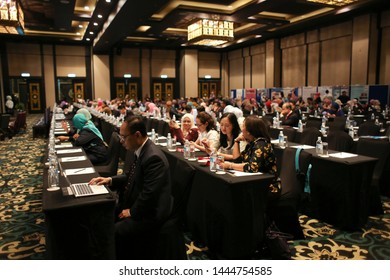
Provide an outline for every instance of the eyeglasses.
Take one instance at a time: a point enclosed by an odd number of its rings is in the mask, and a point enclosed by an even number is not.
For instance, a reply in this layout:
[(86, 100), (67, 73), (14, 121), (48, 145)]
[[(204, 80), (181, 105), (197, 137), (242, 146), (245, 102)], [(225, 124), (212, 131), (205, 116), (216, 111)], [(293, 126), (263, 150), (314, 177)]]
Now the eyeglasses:
[(127, 137), (131, 135), (129, 134), (124, 136), (123, 135), (119, 135), (119, 138), (120, 142), (124, 142), (127, 138)]

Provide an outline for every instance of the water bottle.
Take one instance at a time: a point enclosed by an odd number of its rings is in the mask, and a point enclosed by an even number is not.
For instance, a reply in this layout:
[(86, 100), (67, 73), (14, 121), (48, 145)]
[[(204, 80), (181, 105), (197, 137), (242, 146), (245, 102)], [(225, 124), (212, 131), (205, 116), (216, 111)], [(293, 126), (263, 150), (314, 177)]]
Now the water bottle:
[(177, 116), (173, 115), (172, 120), (175, 121), (176, 121), (176, 117)]
[(375, 120), (375, 116), (373, 112), (371, 115), (371, 120)]
[(349, 128), (349, 134), (354, 140), (354, 130), (352, 125), (350, 125)]
[(277, 126), (277, 121), (276, 117), (273, 117), (273, 128), (276, 128)]
[(280, 147), (284, 147), (284, 136), (283, 131), (280, 131), (278, 139), (279, 141), (279, 145)]
[(216, 128), (219, 133), (220, 131), (220, 123), (218, 122), (216, 122)]
[(172, 140), (171, 133), (168, 133), (167, 138), (167, 149), (171, 150), (173, 148), (172, 145)]
[(154, 143), (155, 141), (155, 129), (152, 129), (151, 134), (151, 139)]
[(190, 155), (190, 144), (188, 140), (185, 140), (184, 147), (184, 152), (183, 154), (185, 159), (189, 159)]
[(347, 117), (345, 125), (345, 128), (349, 129), (350, 125), (350, 118), (348, 115)]
[(298, 125), (298, 132), (303, 132), (303, 125), (302, 120), (299, 120)]
[(375, 119), (375, 125), (380, 126), (379, 120), (377, 116)]
[(189, 159), (194, 160), (196, 158), (195, 155), (195, 147), (194, 143), (190, 143), (190, 147), (189, 148), (190, 152)]
[(58, 188), (59, 182), (59, 175), (58, 171), (54, 165), (50, 165), (48, 172), (48, 183), (49, 189), (51, 189), (53, 190)]
[(314, 117), (317, 117), (318, 115), (317, 110), (315, 110), (314, 113)]
[(317, 141), (316, 142), (316, 151), (317, 155), (322, 155), (323, 153), (323, 146), (322, 142), (321, 137), (318, 137)]
[(216, 154), (215, 148), (213, 148), (211, 153), (210, 156), (210, 171), (212, 172), (216, 172), (217, 156), (217, 152)]

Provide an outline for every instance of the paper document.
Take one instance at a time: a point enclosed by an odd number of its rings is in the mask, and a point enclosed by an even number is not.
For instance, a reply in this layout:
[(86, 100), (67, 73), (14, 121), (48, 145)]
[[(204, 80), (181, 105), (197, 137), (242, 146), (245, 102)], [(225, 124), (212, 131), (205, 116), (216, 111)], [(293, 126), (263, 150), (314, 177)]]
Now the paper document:
[(339, 158), (347, 158), (359, 156), (356, 154), (355, 154), (344, 152), (338, 152), (340, 153), (335, 153), (329, 154), (329, 156)]
[(271, 142), (271, 144), (279, 144), (279, 139), (272, 139)]
[(95, 172), (95, 169), (92, 167), (86, 167), (88, 168), (84, 168), (68, 169), (64, 170), (65, 175), (69, 176), (72, 175), (77, 175), (93, 173)]
[(238, 177), (249, 176), (262, 175), (262, 173), (261, 172), (253, 173), (248, 172), (244, 172), (233, 170), (227, 170), (226, 172), (231, 175), (234, 176)]
[(56, 153), (59, 154), (75, 153), (82, 152), (82, 149), (81, 148), (77, 148), (75, 149), (67, 149), (57, 150)]
[(60, 159), (61, 162), (69, 162), (80, 161), (87, 160), (87, 157), (85, 156), (76, 156), (74, 157), (65, 157)]
[(292, 148), (296, 148), (299, 149), (297, 148), (308, 149), (314, 149), (315, 147), (314, 146), (306, 145), (297, 145), (295, 146), (291, 146)]
[(55, 144), (55, 149), (62, 148), (66, 148), (73, 147), (72, 143), (68, 142), (64, 143), (56, 145)]

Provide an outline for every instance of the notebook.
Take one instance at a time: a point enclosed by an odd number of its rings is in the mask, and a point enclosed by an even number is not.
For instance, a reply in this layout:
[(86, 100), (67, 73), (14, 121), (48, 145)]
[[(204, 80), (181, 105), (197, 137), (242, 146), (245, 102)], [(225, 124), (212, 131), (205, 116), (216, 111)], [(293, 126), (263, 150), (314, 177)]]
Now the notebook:
[(67, 176), (64, 172), (64, 176), (68, 185), (68, 193), (69, 195), (73, 195), (76, 197), (82, 197), (109, 193), (105, 186), (103, 185), (90, 185), (87, 183), (82, 183), (72, 184)]

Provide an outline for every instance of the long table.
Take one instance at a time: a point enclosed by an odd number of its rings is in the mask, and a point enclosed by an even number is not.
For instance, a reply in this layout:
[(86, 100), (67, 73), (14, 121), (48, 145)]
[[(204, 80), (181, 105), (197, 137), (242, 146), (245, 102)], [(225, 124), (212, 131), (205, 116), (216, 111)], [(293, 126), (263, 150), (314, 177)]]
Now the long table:
[[(312, 157), (311, 161), (312, 167), (310, 175), (311, 203), (312, 210), (310, 214), (314, 217), (340, 228), (348, 230), (354, 230), (358, 229), (366, 224), (373, 201), (381, 200), (379, 197), (373, 197), (376, 195), (371, 188), (371, 182), (374, 169), (377, 159), (361, 155), (347, 158), (325, 157), (319, 157), (314, 149), (306, 149), (302, 152), (310, 153)], [(278, 161), (283, 157), (283, 150), (277, 145), (273, 145)], [(301, 144), (289, 142), (289, 146), (293, 147)], [(336, 151), (329, 151), (330, 154)]]
[[(186, 161), (196, 169), (193, 180), (187, 207), (187, 225), (194, 237), (201, 241), (214, 253), (220, 258), (235, 259), (249, 258), (255, 251), (263, 239), (264, 235), (265, 218), (264, 214), (267, 200), (268, 187), (274, 177), (269, 174), (256, 175), (241, 177), (235, 177), (229, 174), (219, 175), (210, 171), (208, 166), (202, 166), (197, 162)], [(168, 159), (171, 170), (177, 164), (182, 164), (185, 160), (182, 152), (169, 152), (166, 147), (161, 147)], [(196, 157), (205, 155), (201, 152), (197, 152)]]
[[(47, 191), (47, 168), (45, 168), (43, 176), (43, 211), (45, 215), (46, 233), (46, 247), (48, 259), (115, 259), (114, 226), (114, 219), (115, 197), (110, 191), (108, 194), (76, 198), (72, 195), (68, 195), (67, 190), (68, 183), (64, 177), (60, 176), (60, 184), (61, 190), (55, 191)], [(92, 163), (88, 159), (83, 161), (61, 163), (64, 170), (74, 168), (93, 167)], [(71, 183), (80, 183), (86, 182), (100, 174), (95, 173), (68, 176)], [(83, 152), (79, 153), (59, 154), (58, 158), (73, 156), (87, 155)]]

